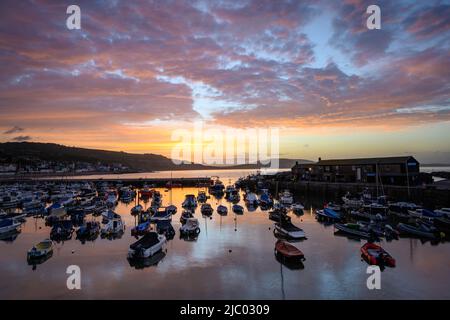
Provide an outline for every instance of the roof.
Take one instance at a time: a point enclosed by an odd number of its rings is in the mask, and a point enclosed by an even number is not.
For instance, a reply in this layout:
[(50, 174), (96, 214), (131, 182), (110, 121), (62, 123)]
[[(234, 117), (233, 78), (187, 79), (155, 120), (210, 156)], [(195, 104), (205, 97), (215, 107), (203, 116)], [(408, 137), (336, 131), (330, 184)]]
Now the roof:
[(403, 156), (399, 157), (391, 157), (369, 158), (345, 159), (337, 159), (321, 160), (316, 163), (316, 165), (351, 165), (384, 164), (392, 164), (405, 163), (408, 161), (412, 160), (417, 163), (419, 162), (413, 157), (411, 156)]

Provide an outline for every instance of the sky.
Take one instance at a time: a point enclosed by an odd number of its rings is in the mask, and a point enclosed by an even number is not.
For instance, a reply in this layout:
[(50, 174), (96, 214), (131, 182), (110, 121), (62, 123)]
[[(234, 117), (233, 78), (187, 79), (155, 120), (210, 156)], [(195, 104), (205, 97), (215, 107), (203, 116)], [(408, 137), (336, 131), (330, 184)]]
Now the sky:
[[(331, 1), (234, 0), (226, 1), (175, 0), (159, 1), (45, 1), (41, 0), (15, 1), (0, 1), (0, 142), (13, 141), (50, 142), (73, 146), (140, 153), (156, 153), (170, 156), (176, 142), (172, 138), (174, 131), (180, 129), (191, 130), (195, 122), (202, 121), (205, 128), (221, 129), (280, 128), (280, 157), (311, 159), (412, 155), (422, 162), (450, 162), (450, 66), (449, 61), (450, 33), (450, 1), (371, 1), (359, 0)], [(67, 6), (77, 4), (81, 9), (81, 30), (70, 30), (66, 28)], [(366, 8), (373, 3), (381, 8), (381, 30), (368, 30)]]

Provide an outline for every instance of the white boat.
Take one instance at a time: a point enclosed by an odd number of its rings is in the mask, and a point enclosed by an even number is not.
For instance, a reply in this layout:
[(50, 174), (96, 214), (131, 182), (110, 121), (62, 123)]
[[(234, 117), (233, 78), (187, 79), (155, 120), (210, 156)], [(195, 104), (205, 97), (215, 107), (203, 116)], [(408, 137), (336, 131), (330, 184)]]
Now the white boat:
[(165, 245), (167, 241), (165, 236), (161, 235), (156, 232), (150, 232), (145, 234), (142, 238), (130, 245), (128, 253), (128, 258), (147, 258), (154, 255), (156, 253), (163, 250)]
[(289, 190), (285, 190), (280, 196), (280, 203), (286, 205), (291, 205), (293, 202), (293, 197), (292, 193), (289, 192)]
[(34, 246), (28, 251), (27, 258), (30, 259), (36, 259), (44, 257), (52, 253), (53, 251), (53, 244), (52, 240), (48, 239), (45, 240), (40, 242)]
[(300, 228), (294, 225), (289, 221), (284, 221), (280, 223), (276, 223), (275, 226), (274, 232), (277, 232), (282, 235), (289, 238), (296, 239), (302, 239), (306, 238), (305, 232)]
[(186, 221), (186, 223), (180, 227), (180, 233), (183, 234), (196, 234), (200, 233), (199, 223), (198, 219), (194, 218), (188, 218)]
[(257, 206), (258, 202), (257, 196), (256, 194), (252, 192), (248, 192), (245, 197), (245, 202), (247, 206)]
[(364, 205), (364, 199), (361, 197), (352, 197), (350, 193), (348, 191), (347, 194), (342, 197), (342, 200), (346, 206), (352, 208), (357, 209)]
[(19, 231), (20, 229), (21, 223), (17, 221), (14, 219), (9, 218), (5, 218), (0, 220), (0, 234), (3, 233), (5, 233), (13, 231)]

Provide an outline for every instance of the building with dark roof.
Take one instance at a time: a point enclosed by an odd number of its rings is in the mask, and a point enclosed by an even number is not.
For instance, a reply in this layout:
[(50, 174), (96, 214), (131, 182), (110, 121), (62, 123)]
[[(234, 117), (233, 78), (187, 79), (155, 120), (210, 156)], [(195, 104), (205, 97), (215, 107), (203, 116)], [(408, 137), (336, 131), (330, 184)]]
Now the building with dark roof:
[(293, 176), (298, 180), (351, 183), (378, 183), (394, 185), (417, 185), (419, 181), (420, 164), (413, 156), (403, 156), (401, 157), (361, 158), (353, 159), (333, 159), (323, 160), (319, 158), (318, 162), (311, 164), (296, 164), (292, 169)]

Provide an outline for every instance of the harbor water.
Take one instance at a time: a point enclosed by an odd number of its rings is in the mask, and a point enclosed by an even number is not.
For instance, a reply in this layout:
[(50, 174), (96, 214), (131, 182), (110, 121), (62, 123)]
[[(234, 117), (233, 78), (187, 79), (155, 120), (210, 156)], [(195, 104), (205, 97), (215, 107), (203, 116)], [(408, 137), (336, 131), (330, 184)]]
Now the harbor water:
[[(181, 204), (186, 194), (198, 194), (198, 188), (174, 188), (170, 190), (158, 189), (163, 196), (163, 205), (175, 204), (179, 211), (173, 216), (172, 224), (176, 232), (174, 239), (168, 241), (167, 252), (156, 257), (142, 265), (131, 265), (127, 258), (128, 246), (136, 240), (130, 232), (137, 220), (129, 211), (136, 203), (125, 204), (120, 202), (115, 210), (125, 220), (126, 230), (121, 239), (112, 240), (99, 238), (83, 243), (74, 237), (70, 240), (55, 244), (53, 256), (43, 263), (34, 266), (27, 264), (26, 253), (34, 244), (49, 237), (50, 229), (42, 218), (28, 217), (16, 239), (3, 239), (0, 243), (0, 299), (450, 299), (450, 242), (434, 244), (413, 238), (402, 238), (388, 242), (382, 239), (381, 244), (396, 260), (396, 268), (387, 268), (381, 272), (381, 289), (369, 290), (366, 284), (368, 264), (361, 259), (360, 247), (366, 242), (335, 235), (332, 225), (326, 226), (316, 220), (313, 213), (320, 205), (314, 200), (305, 198), (301, 193), (294, 197), (305, 205), (304, 216), (296, 216), (290, 213), (293, 223), (305, 231), (307, 239), (294, 243), (304, 254), (306, 258), (301, 268), (293, 269), (278, 261), (273, 253), (277, 238), (273, 234), (273, 222), (268, 219), (268, 212), (258, 208), (250, 213), (246, 208), (241, 216), (232, 212), (230, 203), (212, 196), (208, 201), (215, 210), (211, 217), (201, 217), (200, 208), (196, 208), (195, 217), (199, 219), (201, 231), (196, 241), (187, 241), (179, 237)], [(81, 290), (68, 290), (66, 283), (68, 276), (66, 269), (72, 265), (80, 266), (81, 273)], [(225, 185), (243, 175), (243, 171), (216, 172)], [(229, 210), (227, 217), (218, 215), (216, 209), (220, 203), (226, 205)], [(88, 215), (86, 219), (102, 220)], [(140, 202), (145, 207), (151, 204)]]

